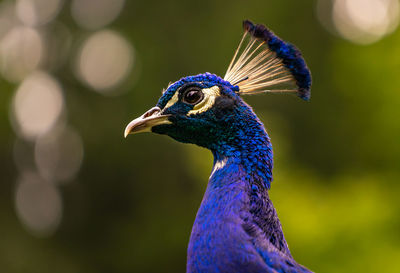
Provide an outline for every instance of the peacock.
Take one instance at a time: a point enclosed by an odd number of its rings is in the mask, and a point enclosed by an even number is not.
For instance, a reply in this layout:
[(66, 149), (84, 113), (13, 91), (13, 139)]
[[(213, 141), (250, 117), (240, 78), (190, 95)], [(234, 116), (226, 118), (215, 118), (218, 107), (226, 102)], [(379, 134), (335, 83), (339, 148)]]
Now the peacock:
[(242, 95), (262, 93), (294, 93), (307, 102), (310, 98), (311, 74), (299, 50), (293, 45), (282, 40), (262, 24), (254, 24), (246, 19), (243, 23), (244, 34), (223, 78), (211, 73), (207, 73), (185, 77), (169, 85), (163, 92), (155, 107), (129, 123), (124, 132), (125, 138), (129, 133), (150, 132), (167, 135), (180, 142), (195, 144), (209, 149), (213, 153), (214, 161), (208, 185), (193, 225), (187, 252), (187, 272), (217, 273), (290, 272), (311, 272), (294, 260), (288, 248), (277, 213), (269, 197), (268, 191), (272, 180), (273, 154), (270, 139), (262, 123), (249, 105), (244, 102)]

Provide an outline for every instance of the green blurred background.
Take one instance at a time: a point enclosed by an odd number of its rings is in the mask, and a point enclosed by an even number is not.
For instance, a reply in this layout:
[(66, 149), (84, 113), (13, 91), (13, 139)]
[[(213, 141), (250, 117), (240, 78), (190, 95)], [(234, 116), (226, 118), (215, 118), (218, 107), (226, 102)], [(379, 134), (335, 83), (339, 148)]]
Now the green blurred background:
[(123, 272), (184, 272), (189, 234), (211, 170), (212, 158), (208, 151), (191, 145), (180, 144), (164, 136), (144, 134), (123, 139), (123, 129), (129, 121), (155, 105), (163, 87), (183, 76), (205, 72), (223, 75), (242, 34), (241, 21), (246, 18), (265, 24), (281, 37), (295, 44), (301, 49), (313, 75), (312, 100), (307, 104), (294, 96), (278, 95), (260, 95), (245, 98), (263, 121), (272, 139), (275, 155), (274, 180), (270, 194), (279, 214), (288, 243), (295, 259), (316, 272), (400, 272), (400, 266), (400, 76), (399, 0), (218, 1), (46, 0), (21, 0), (0, 2), (0, 179), (0, 271), (6, 273)]

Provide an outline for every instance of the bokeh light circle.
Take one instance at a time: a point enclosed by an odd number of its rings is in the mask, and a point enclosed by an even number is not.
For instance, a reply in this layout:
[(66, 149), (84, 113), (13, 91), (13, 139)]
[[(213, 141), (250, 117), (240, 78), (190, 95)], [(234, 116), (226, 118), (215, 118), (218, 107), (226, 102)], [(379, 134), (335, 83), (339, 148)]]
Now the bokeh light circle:
[(332, 10), (332, 14), (333, 24), (340, 35), (353, 42), (363, 44), (369, 44), (377, 41), (386, 35), (394, 31), (397, 27), (399, 23), (399, 0), (334, 0)]
[(64, 101), (60, 85), (52, 76), (44, 72), (36, 71), (27, 77), (18, 88), (13, 99), (11, 116), (14, 127), (17, 133), (22, 137), (29, 140), (32, 140), (41, 135), (49, 131), (55, 125), (61, 114), (64, 106)]
[(47, 236), (52, 234), (57, 228), (60, 222), (62, 214), (62, 202), (60, 194), (56, 186), (52, 183), (44, 180), (37, 174), (33, 172), (24, 172), (18, 180), (15, 195), (15, 205), (18, 217), (25, 227), (34, 234), (40, 236)]
[(101, 93), (108, 93), (112, 91), (111, 89), (121, 83), (131, 70), (134, 59), (134, 53), (132, 48), (130, 45), (121, 35), (114, 31), (108, 30), (102, 30), (91, 35), (83, 44), (78, 55), (77, 64), (77, 70), (79, 78), (90, 87)]
[(62, 182), (71, 180), (77, 173), (81, 166), (83, 158), (83, 143), (78, 133), (70, 127), (64, 127), (66, 128), (51, 131), (51, 132), (38, 138), (35, 145), (35, 161), (41, 175), (48, 180)]
[(62, 6), (62, 0), (17, 0), (16, 5), (16, 12), (20, 20), (25, 24), (31, 26), (35, 26), (42, 25), (49, 22), (56, 17), (60, 10)]
[(71, 12), (72, 16), (78, 24), (82, 27), (90, 30), (97, 29), (103, 27), (107, 25), (117, 18), (121, 11), (124, 5), (125, 0), (73, 0), (71, 7)]
[(7, 32), (1, 40), (0, 43), (1, 73), (8, 80), (14, 82), (18, 82), (25, 78), (28, 74), (36, 69), (39, 65), (42, 59), (44, 48), (43, 41), (38, 31), (35, 29), (29, 27), (17, 26)]

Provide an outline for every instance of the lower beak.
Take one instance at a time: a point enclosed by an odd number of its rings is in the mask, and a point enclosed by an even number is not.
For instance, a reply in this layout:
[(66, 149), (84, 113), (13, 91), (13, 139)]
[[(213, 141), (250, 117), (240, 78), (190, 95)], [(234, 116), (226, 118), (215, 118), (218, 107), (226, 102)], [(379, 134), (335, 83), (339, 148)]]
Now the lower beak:
[(135, 119), (128, 124), (125, 129), (124, 134), (125, 138), (130, 134), (145, 132), (151, 132), (151, 128), (157, 125), (168, 124), (169, 124), (173, 123), (169, 121), (168, 118), (171, 115), (162, 115), (161, 113), (161, 109), (158, 107), (153, 107), (148, 111), (138, 118)]

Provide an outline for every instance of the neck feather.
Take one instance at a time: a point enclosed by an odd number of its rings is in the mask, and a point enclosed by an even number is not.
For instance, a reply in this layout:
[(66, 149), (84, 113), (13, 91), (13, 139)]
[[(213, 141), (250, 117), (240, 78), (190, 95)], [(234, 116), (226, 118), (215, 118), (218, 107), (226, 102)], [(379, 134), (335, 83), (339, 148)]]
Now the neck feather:
[[(208, 203), (215, 203), (215, 199), (219, 199), (221, 203), (226, 202), (226, 206), (232, 211), (236, 212), (241, 211), (238, 215), (246, 211), (242, 226), (246, 232), (256, 240), (266, 241), (270, 244), (279, 252), (288, 257), (292, 257), (284, 236), (278, 216), (272, 202), (269, 197), (267, 185), (269, 186), (271, 174), (270, 167), (273, 163), (264, 165), (254, 164), (253, 160), (248, 160), (238, 157), (222, 157), (218, 154), (214, 153), (214, 164), (205, 196), (203, 200), (203, 205), (208, 206)], [(221, 190), (226, 193), (215, 198), (208, 198), (213, 195), (212, 192), (220, 192)], [(243, 200), (237, 199), (233, 196), (247, 196)], [(235, 198), (239, 202), (228, 203)], [(221, 209), (225, 211), (226, 207)]]
[[(254, 230), (252, 226), (260, 227), (266, 239), (279, 251), (291, 258), (291, 255), (284, 237), (281, 225), (275, 209), (269, 197), (268, 192), (272, 178), (273, 157), (272, 146), (269, 138), (261, 122), (256, 117), (253, 124), (247, 124), (248, 130), (237, 131), (236, 140), (230, 143), (237, 143), (237, 145), (226, 145), (219, 149), (212, 150), (214, 157), (214, 164), (209, 183), (208, 190), (224, 187), (232, 189), (236, 185), (246, 191), (249, 197), (249, 204), (248, 211), (252, 216), (253, 221), (249, 224), (250, 230)], [(246, 185), (243, 187), (238, 185)]]
[(251, 120), (235, 120), (235, 122), (230, 124), (232, 129), (233, 127), (234, 135), (230, 135), (227, 139), (223, 139), (215, 147), (211, 148), (214, 156), (214, 169), (219, 168), (228, 161), (232, 164), (237, 164), (242, 167), (246, 174), (246, 180), (253, 182), (268, 189), (272, 180), (273, 156), (272, 147), (269, 137), (265, 130), (263, 125), (255, 115), (254, 113), (250, 113), (254, 115)]

